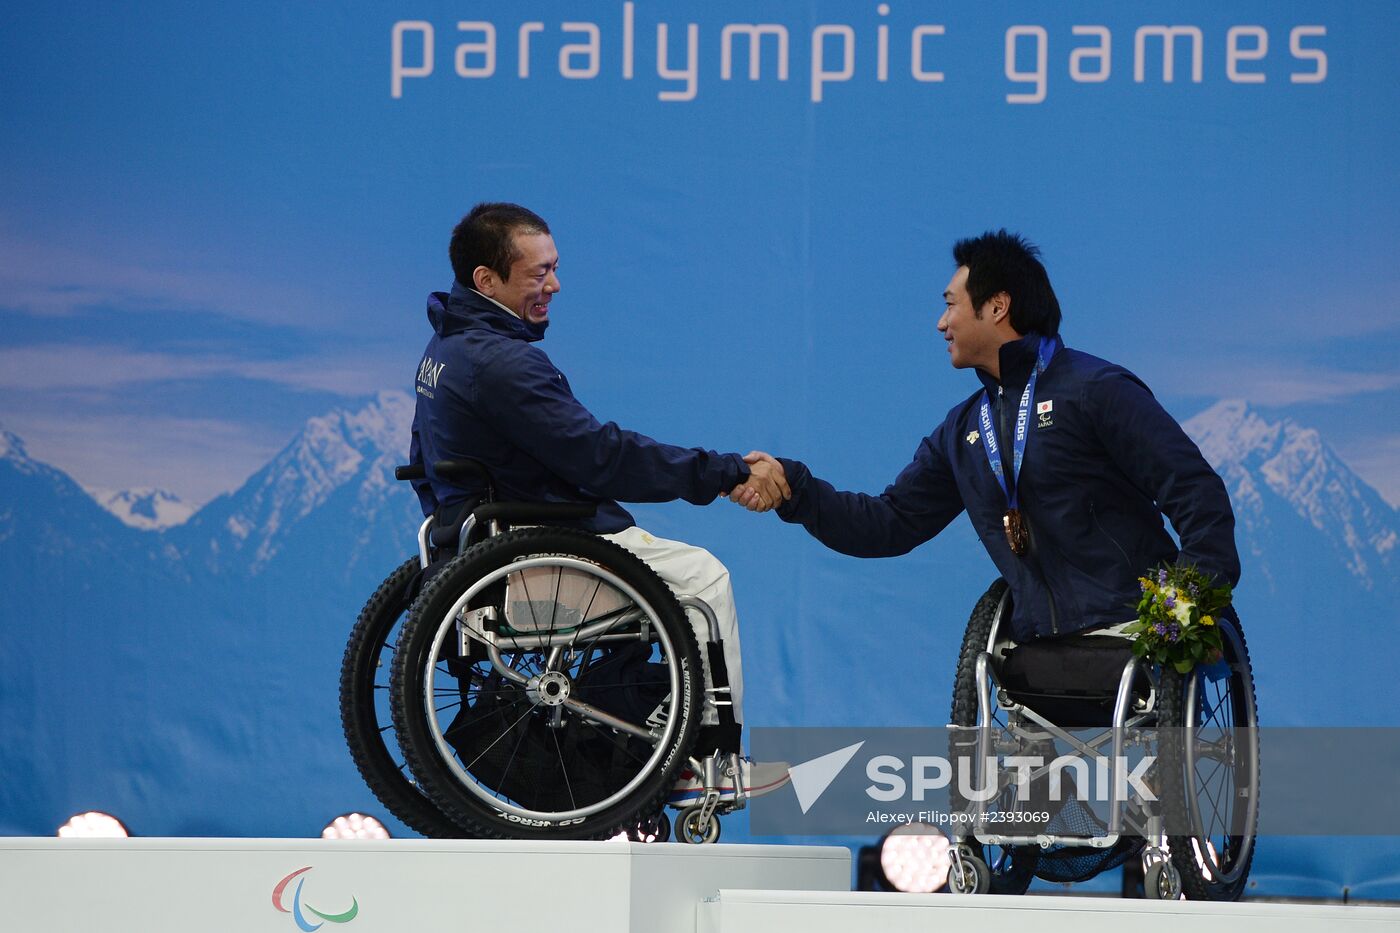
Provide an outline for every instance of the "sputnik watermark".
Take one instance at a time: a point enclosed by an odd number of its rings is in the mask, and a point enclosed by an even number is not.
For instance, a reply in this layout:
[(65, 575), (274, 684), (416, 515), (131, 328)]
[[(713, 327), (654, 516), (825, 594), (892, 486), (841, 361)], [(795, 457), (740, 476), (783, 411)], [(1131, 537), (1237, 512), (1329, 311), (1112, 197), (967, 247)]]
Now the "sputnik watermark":
[[(1051, 759), (1047, 768), (1045, 756), (1013, 755), (1002, 758), (987, 756), (979, 769), (974, 758), (960, 755), (955, 762), (943, 756), (914, 756), (908, 761), (910, 776), (907, 780), (903, 773), (907, 761), (893, 755), (877, 755), (867, 761), (866, 776), (872, 783), (865, 791), (872, 800), (890, 802), (907, 798), (921, 803), (929, 792), (951, 789), (956, 774), (957, 792), (967, 801), (986, 802), (998, 798), (1004, 787), (1015, 785), (1015, 799), (1019, 804), (1032, 800), (1032, 781), (1046, 777), (1046, 800), (1060, 802), (1066, 799), (1065, 773), (1073, 775), (1072, 794), (1081, 801), (1110, 802), (1109, 789), (1116, 786), (1116, 798), (1122, 800), (1132, 794), (1141, 800), (1156, 801), (1156, 796), (1143, 779), (1156, 761), (1156, 756), (1144, 756), (1133, 762), (1119, 755), (1116, 770), (1108, 758), (1096, 756), (1093, 766), (1096, 780), (1090, 781), (1091, 764), (1078, 755), (1062, 755)], [(1003, 766), (1011, 771), (1009, 784), (1000, 779)], [(1093, 787), (1093, 796), (1084, 797), (1079, 788)]]
[(1142, 741), (1118, 751), (1110, 747), (1107, 732), (1055, 741), (1047, 736), (992, 737), (983, 745), (977, 728), (961, 727), (950, 729), (908, 728), (756, 729), (752, 753), (763, 760), (789, 760), (792, 792), (769, 795), (756, 802), (751, 825), (757, 834), (842, 834), (912, 822), (942, 827), (983, 826), (986, 831), (1023, 835), (1066, 831), (1070, 825), (1092, 833), (1106, 827), (1116, 808), (1132, 803), (1137, 813), (1154, 812), (1163, 791), (1161, 749)]
[(1136, 727), (1124, 729), (1116, 746), (1112, 729), (1081, 728), (1059, 734), (961, 726), (951, 727), (757, 727), (752, 731), (751, 752), (756, 760), (793, 762), (791, 787), (753, 800), (750, 825), (755, 836), (860, 835), (910, 822), (1006, 837), (1102, 837), (1112, 833), (1187, 835), (1207, 830), (1223, 837), (1268, 836), (1400, 836), (1400, 795), (1375, 793), (1376, 782), (1400, 772), (1400, 728), (1388, 727)]

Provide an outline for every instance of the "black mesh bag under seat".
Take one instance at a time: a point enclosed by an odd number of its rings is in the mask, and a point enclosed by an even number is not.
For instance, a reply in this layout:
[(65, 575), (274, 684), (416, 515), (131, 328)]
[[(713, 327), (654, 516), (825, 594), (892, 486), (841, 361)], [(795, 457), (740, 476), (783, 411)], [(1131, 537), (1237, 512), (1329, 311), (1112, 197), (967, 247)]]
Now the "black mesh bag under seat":
[[(1052, 882), (1081, 882), (1120, 865), (1140, 852), (1144, 841), (1141, 837), (1124, 835), (1113, 847), (1105, 849), (1056, 845), (1040, 852), (1035, 874), (1044, 880)], [(1106, 826), (1090, 809), (1077, 799), (1065, 800), (1045, 830), (1052, 835), (1092, 836), (1106, 834)]]
[[(463, 767), (479, 784), (526, 809), (560, 812), (593, 804), (613, 794), (634, 776), (653, 750), (648, 743), (564, 712), (561, 727), (550, 726), (554, 709), (544, 706), (532, 708), (523, 688), (508, 682), (494, 670), (484, 675), (473, 670), (470, 690), (464, 691), (464, 703), (443, 736), (456, 751)], [(573, 696), (629, 722), (643, 724), (668, 694), (665, 666), (648, 662), (649, 646), (640, 644), (594, 648), (575, 681)]]
[[(1012, 699), (1028, 707), (1062, 728), (1100, 728), (1110, 726), (1118, 685), (1124, 666), (1132, 656), (1131, 641), (1107, 636), (1070, 636), (1065, 638), (1041, 640), (1015, 646), (1007, 650), (1000, 668), (1000, 680)], [(1135, 689), (1146, 689), (1146, 675), (1142, 674)]]

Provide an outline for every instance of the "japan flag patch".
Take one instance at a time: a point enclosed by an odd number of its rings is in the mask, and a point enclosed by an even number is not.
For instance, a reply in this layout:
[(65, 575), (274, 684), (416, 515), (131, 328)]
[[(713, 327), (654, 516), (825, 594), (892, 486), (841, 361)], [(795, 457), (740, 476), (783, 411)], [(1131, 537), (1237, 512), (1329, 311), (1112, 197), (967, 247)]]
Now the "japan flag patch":
[(1038, 415), (1050, 414), (1053, 410), (1053, 400), (1048, 400), (1037, 403), (1037, 412)]

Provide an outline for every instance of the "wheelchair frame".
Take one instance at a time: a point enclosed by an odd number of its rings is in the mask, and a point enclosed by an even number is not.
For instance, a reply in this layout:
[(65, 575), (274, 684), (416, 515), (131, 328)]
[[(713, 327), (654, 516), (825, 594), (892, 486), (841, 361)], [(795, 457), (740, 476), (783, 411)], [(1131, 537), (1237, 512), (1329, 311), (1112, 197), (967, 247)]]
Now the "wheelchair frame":
[[(1128, 796), (1124, 754), (1129, 747), (1144, 747), (1140, 727), (1159, 724), (1162, 672), (1134, 656), (1127, 660), (1118, 681), (1111, 722), (1101, 733), (1084, 740), (1014, 698), (1000, 680), (996, 659), (1012, 642), (1000, 634), (1010, 596), (1007, 590), (1001, 596), (986, 644), (975, 660), (977, 702), (975, 788), (987, 788), (986, 764), (996, 752), (1018, 750), (1022, 741), (1059, 739), (1099, 766), (1106, 762), (1110, 776), (1108, 823), (1104, 835), (1084, 836), (1053, 833), (1022, 835), (984, 832), (989, 802), (1010, 786), (1000, 781), (991, 795), (971, 794), (967, 823), (955, 823), (949, 887), (960, 893), (983, 893), (990, 884), (990, 869), (967, 844), (969, 837), (981, 846), (1037, 846), (1043, 851), (1055, 846), (1111, 850), (1129, 829), (1146, 841), (1141, 855), (1147, 896), (1175, 900), (1183, 890), (1182, 879), (1171, 858), (1162, 799), (1140, 802)], [(1243, 824), (1250, 829), (1234, 861), (1247, 867), (1252, 853), (1258, 806), (1258, 747), (1248, 757), (1246, 775), (1248, 794)], [(1196, 806), (1188, 806), (1196, 864), (1211, 882), (1225, 881), (1213, 859), (1203, 857), (1205, 832)], [(1181, 699), (1185, 710), (1196, 710), (1198, 682), (1192, 671)], [(1187, 715), (1183, 732), (1189, 761), (1197, 743), (1195, 715)], [(1027, 783), (1050, 775), (1058, 758), (1024, 774)], [(993, 724), (993, 702), (996, 710), (1007, 714), (1006, 737), (1000, 744), (996, 734), (1002, 727)], [(1251, 682), (1246, 728), (1258, 728)], [(1145, 697), (1134, 697), (1134, 684), (1145, 674), (1151, 688)], [(1022, 726), (1017, 719), (1027, 720), (1042, 731), (1037, 733)], [(1110, 744), (1108, 755), (1099, 749)], [(1191, 793), (1189, 778), (1183, 788)], [(1163, 767), (1159, 758), (1153, 768)], [(966, 728), (950, 725), (949, 730)]]
[[(748, 807), (748, 796), (737, 779), (734, 799), (721, 801), (720, 782), (722, 775), (739, 776), (739, 753), (716, 750), (702, 759), (690, 754), (689, 763), (704, 784), (700, 800), (689, 806), (667, 805), (679, 811), (679, 841), (701, 843), (719, 841), (718, 817)], [(460, 596), (452, 612), (458, 616), (459, 650), (465, 655), (470, 638), (484, 644), (493, 671), (529, 691), (540, 687), (506, 663), (500, 652), (500, 638), (485, 625), (496, 618), (496, 607), (464, 608), (484, 586), (478, 582)], [(720, 712), (721, 724), (734, 725), (734, 714), (718, 619), (709, 603), (698, 597), (676, 597), (681, 609), (692, 609), (704, 619), (709, 635), (706, 646), (713, 685), (706, 687), (706, 699)], [(645, 615), (642, 609), (635, 607), (624, 614), (585, 626), (577, 632), (557, 635), (511, 635), (510, 647), (547, 647), (555, 658), (579, 639), (606, 642), (634, 640), (634, 635), (608, 635), (609, 630), (619, 628)], [(664, 747), (666, 734), (638, 727), (595, 706), (566, 696), (559, 705), (587, 719)], [(646, 604), (619, 576), (577, 560), (554, 558), (551, 566), (576, 567), (602, 577), (640, 605)], [(429, 515), (419, 529), (419, 560), (425, 570), (431, 557), (428, 542), (434, 521)], [(462, 525), (458, 540), (458, 553), (465, 552), (473, 532), (481, 524), (475, 510)], [(526, 559), (511, 565), (512, 573), (543, 565), (543, 559)], [(501, 534), (500, 520), (486, 517), (486, 540)], [(445, 755), (445, 738), (434, 724), (434, 738)], [(506, 804), (492, 800), (493, 806), (511, 808)], [(680, 687), (672, 683), (672, 692)]]
[[(506, 682), (594, 724), (648, 741), (659, 755), (672, 741), (673, 722), (643, 728), (568, 694), (567, 683), (546, 683), (549, 675), (529, 677), (503, 659), (501, 638), (490, 627), (497, 619), (494, 605), (467, 610), (473, 595), (486, 587), (477, 583), (462, 594), (447, 615), (456, 616), (457, 649), (465, 656), (470, 642), (482, 645), (491, 669)], [(473, 460), (434, 463), (437, 473), (451, 479), (474, 478), (486, 482), (487, 496), (462, 522), (453, 543), (432, 540), (437, 518), (429, 515), (418, 528), (418, 565), (425, 570), (446, 547), (461, 556), (471, 547), (504, 534), (513, 522), (518, 529), (537, 523), (582, 518), (594, 513), (592, 505), (495, 502), (494, 484), (486, 467)], [(748, 797), (741, 780), (739, 753), (717, 750), (698, 758), (701, 748), (686, 751), (687, 763), (701, 779), (702, 793), (699, 800), (664, 804), (678, 810), (677, 835), (684, 842), (707, 843), (719, 839), (719, 816), (744, 808)], [(606, 582), (633, 602), (631, 608), (568, 633), (515, 634), (508, 637), (506, 649), (544, 649), (553, 664), (582, 637), (588, 644), (638, 639), (638, 633), (608, 634), (612, 630), (635, 623), (646, 615), (647, 602), (624, 581), (605, 568), (582, 560), (555, 555), (513, 560), (510, 573), (544, 565), (578, 569)], [(711, 684), (704, 688), (706, 700), (718, 710), (720, 725), (736, 731), (717, 617), (711, 607), (698, 597), (676, 597), (682, 612), (697, 612), (705, 623)], [(439, 723), (430, 718), (428, 726), (440, 755), (469, 791), (498, 811), (528, 813), (499, 798), (485, 799), (485, 793), (452, 757)], [(662, 808), (631, 832), (634, 838), (667, 839), (671, 830)], [(601, 804), (585, 808), (589, 814), (626, 797), (650, 772), (646, 768)], [(394, 473), (399, 480), (422, 478), (426, 472), (420, 467), (398, 467)], [(424, 709), (434, 709), (431, 677), (424, 677)], [(418, 784), (412, 786), (451, 823), (441, 805)], [(723, 799), (720, 784), (726, 775), (734, 776), (734, 791)], [(671, 694), (679, 695), (674, 667), (671, 672)], [(444, 639), (440, 632), (431, 649), (435, 657)], [(645, 621), (640, 637), (648, 638)], [(400, 732), (400, 744), (408, 739)]]

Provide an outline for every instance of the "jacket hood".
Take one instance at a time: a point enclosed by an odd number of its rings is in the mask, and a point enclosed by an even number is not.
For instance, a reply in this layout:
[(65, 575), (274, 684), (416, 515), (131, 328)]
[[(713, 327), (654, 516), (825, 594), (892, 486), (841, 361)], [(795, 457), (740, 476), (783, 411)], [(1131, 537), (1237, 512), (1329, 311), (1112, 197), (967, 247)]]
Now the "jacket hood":
[(427, 306), (428, 319), (435, 332), (441, 337), (472, 329), (483, 329), (530, 342), (542, 340), (549, 321), (536, 324), (521, 320), (478, 292), (454, 281), (451, 293), (434, 292), (429, 295)]

